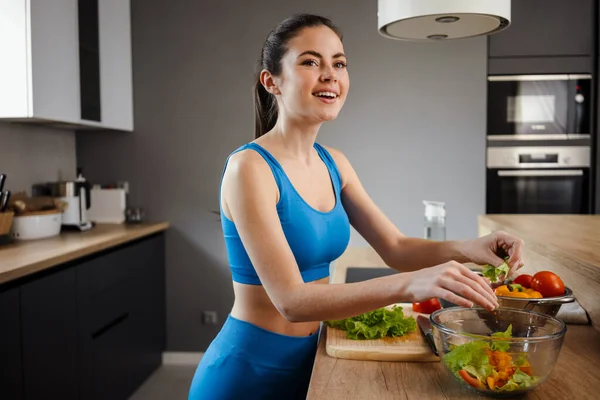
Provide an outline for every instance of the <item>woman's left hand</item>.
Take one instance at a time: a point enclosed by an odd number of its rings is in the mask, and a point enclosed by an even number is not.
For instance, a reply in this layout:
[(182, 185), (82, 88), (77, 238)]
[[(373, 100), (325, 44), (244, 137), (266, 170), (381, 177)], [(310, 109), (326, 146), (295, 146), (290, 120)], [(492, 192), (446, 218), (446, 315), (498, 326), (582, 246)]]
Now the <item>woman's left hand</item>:
[(524, 242), (520, 239), (502, 231), (496, 231), (488, 235), (463, 242), (461, 246), (461, 253), (472, 262), (480, 265), (489, 264), (496, 266), (500, 266), (504, 261), (499, 255), (505, 254), (509, 256), (508, 263), (510, 269), (506, 278), (510, 277), (511, 275), (524, 265), (522, 254), (522, 249)]

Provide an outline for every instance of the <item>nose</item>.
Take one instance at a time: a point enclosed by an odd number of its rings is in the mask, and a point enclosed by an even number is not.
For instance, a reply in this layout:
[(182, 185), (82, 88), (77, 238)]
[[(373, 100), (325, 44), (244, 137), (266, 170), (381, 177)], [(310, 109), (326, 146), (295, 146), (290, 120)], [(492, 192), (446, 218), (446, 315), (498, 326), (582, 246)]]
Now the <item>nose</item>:
[(336, 69), (331, 66), (325, 65), (322, 68), (321, 80), (325, 82), (329, 82), (332, 81), (336, 82), (338, 78), (337, 77)]

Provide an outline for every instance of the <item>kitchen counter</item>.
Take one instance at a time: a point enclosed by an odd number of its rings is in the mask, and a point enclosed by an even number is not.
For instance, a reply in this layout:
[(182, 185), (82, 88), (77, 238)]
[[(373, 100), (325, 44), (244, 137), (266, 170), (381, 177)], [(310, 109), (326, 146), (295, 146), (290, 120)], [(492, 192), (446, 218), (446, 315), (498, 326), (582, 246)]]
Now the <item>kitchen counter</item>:
[(106, 249), (166, 230), (170, 224), (164, 223), (147, 223), (131, 225), (125, 224), (99, 224), (87, 232), (64, 232), (57, 236), (45, 239), (22, 241), (16, 241), (12, 244), (0, 246), (0, 284), (38, 272)]
[[(531, 274), (541, 270), (549, 270), (559, 274), (588, 313), (594, 325), (569, 325), (559, 358), (548, 380), (535, 390), (520, 398), (531, 399), (596, 399), (600, 390), (600, 376), (597, 372), (596, 365), (600, 359), (600, 303), (597, 299), (600, 295), (600, 216), (546, 216), (487, 215), (479, 217), (479, 231), (480, 237), (500, 228), (525, 240), (525, 267), (519, 272)], [(326, 329), (322, 329), (307, 399), (322, 399), (484, 399), (455, 382), (439, 362), (395, 362), (363, 361), (332, 358), (326, 352)], [(337, 260), (331, 279), (331, 283), (344, 283), (348, 266), (361, 267), (385, 267), (383, 261), (370, 247), (360, 248), (350, 248)]]
[(503, 230), (520, 238), (525, 242), (524, 251), (525, 266), (518, 272), (532, 275), (536, 272), (543, 270), (549, 270), (559, 275), (566, 285), (572, 289), (577, 300), (587, 312), (595, 328), (600, 330), (600, 244), (600, 215), (480, 215), (479, 220), (479, 235), (482, 236), (496, 230)]

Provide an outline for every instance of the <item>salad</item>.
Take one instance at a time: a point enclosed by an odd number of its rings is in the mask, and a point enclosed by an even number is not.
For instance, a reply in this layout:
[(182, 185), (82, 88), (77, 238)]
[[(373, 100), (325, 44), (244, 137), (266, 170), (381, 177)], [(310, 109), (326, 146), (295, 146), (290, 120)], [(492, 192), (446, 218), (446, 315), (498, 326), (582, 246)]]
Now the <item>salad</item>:
[(381, 308), (346, 319), (338, 320), (324, 321), (325, 325), (334, 328), (346, 331), (347, 338), (356, 340), (373, 339), (377, 339), (385, 337), (398, 337), (416, 331), (416, 320), (411, 316), (405, 318), (402, 306), (393, 306), (391, 309), (387, 308)]
[(514, 391), (529, 388), (536, 385), (540, 378), (534, 375), (525, 353), (517, 354), (508, 353), (510, 343), (501, 341), (503, 338), (508, 339), (512, 337), (512, 324), (506, 331), (492, 334), (493, 340), (489, 341), (483, 340), (476, 340), (457, 346), (445, 355), (444, 362), (457, 379), (462, 380), (474, 388), (485, 390), (500, 391)]

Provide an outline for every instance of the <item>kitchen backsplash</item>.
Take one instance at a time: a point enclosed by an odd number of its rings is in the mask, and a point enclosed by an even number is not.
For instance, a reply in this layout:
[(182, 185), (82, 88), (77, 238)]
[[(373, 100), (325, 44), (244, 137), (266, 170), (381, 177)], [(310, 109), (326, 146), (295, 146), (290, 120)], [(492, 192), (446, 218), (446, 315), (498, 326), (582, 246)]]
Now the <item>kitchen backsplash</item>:
[(76, 168), (75, 131), (32, 125), (0, 122), (0, 173), (8, 174), (5, 188), (14, 192), (24, 190), (31, 194), (31, 187), (33, 183), (75, 178)]

